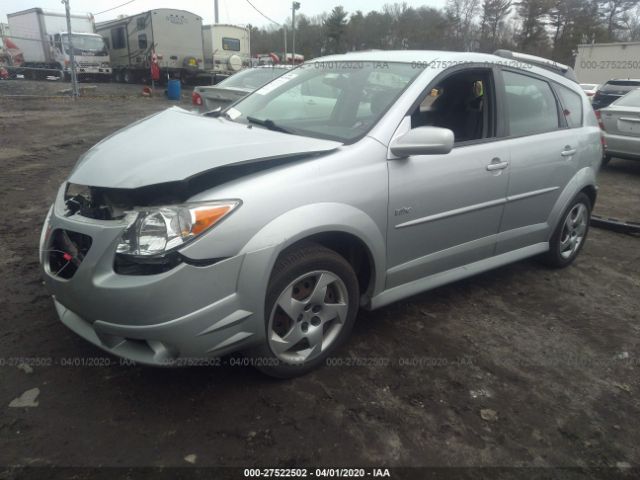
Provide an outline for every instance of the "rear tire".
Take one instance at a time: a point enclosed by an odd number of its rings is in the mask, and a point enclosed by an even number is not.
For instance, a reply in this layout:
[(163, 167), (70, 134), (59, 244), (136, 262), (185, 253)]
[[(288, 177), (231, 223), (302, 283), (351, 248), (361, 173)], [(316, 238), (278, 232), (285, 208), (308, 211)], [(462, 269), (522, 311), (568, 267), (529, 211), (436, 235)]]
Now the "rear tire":
[(611, 156), (607, 155), (604, 155), (602, 159), (601, 166), (602, 167), (606, 167), (609, 163), (611, 160)]
[(549, 251), (542, 255), (540, 259), (544, 264), (552, 268), (564, 268), (571, 264), (575, 259), (583, 247), (588, 235), (591, 212), (591, 201), (585, 193), (580, 192), (573, 200), (565, 210), (551, 238)]
[(267, 289), (265, 308), (265, 343), (249, 352), (257, 368), (265, 374), (279, 378), (290, 378), (304, 374), (318, 367), (342, 345), (351, 332), (358, 311), (359, 291), (357, 278), (350, 264), (336, 252), (315, 243), (310, 243), (284, 251), (280, 256), (272, 272)]

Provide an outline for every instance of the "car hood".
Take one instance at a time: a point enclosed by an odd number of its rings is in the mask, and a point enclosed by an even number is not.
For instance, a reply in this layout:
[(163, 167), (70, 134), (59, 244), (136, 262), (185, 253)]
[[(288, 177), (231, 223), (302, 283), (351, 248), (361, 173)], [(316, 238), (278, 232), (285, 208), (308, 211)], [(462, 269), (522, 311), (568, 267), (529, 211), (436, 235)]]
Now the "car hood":
[(101, 141), (83, 155), (70, 175), (69, 182), (82, 185), (112, 188), (136, 188), (149, 185), (184, 180), (206, 171), (225, 166), (312, 155), (333, 150), (342, 145), (338, 142), (271, 131), (257, 126), (250, 128), (246, 125), (221, 118), (206, 117), (177, 107), (173, 107), (128, 126)]

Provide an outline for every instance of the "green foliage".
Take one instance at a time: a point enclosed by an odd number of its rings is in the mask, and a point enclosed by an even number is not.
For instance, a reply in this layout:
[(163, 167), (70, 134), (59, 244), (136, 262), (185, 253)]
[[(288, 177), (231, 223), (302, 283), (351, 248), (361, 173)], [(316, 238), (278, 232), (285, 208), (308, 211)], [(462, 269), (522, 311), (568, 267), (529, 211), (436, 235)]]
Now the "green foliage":
[[(492, 52), (501, 47), (549, 57), (571, 65), (577, 44), (584, 43), (632, 40), (640, 40), (640, 0), (448, 0), (443, 10), (426, 6), (410, 7), (405, 3), (386, 4), (381, 11), (348, 12), (341, 6), (336, 6), (328, 13), (312, 17), (300, 13), (296, 14), (296, 50), (307, 58), (358, 50), (379, 49), (432, 49)], [(252, 54), (272, 52), (282, 55), (284, 48), (284, 27), (272, 26), (267, 28), (251, 28)]]

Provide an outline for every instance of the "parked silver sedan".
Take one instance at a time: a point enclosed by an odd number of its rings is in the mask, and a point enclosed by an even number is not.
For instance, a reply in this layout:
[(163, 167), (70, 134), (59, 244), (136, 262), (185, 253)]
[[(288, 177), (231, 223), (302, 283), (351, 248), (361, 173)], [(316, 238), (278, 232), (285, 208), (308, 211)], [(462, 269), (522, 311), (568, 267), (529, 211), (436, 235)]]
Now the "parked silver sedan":
[(107, 137), (83, 155), (61, 188), (44, 222), (39, 251), (45, 282), (62, 322), (86, 340), (116, 355), (148, 365), (204, 364), (230, 352), (244, 352), (250, 362), (270, 375), (290, 378), (328, 362), (350, 334), (360, 308), (375, 309), (426, 290), (535, 255), (554, 268), (573, 263), (587, 239), (590, 213), (596, 199), (596, 176), (602, 157), (600, 129), (587, 98), (566, 67), (534, 57), (433, 51), (370, 51), (316, 59), (286, 73), (221, 112), (203, 115), (173, 107)]
[(608, 163), (612, 157), (635, 160), (640, 160), (640, 89), (636, 89), (628, 93), (608, 106), (596, 112), (602, 128), (604, 132), (605, 147), (604, 162)]
[(195, 87), (192, 93), (192, 104), (199, 112), (205, 112), (213, 110), (219, 107), (225, 107), (270, 82), (283, 74), (292, 68), (292, 66), (286, 65), (265, 65), (245, 69), (235, 74), (213, 86), (201, 86)]

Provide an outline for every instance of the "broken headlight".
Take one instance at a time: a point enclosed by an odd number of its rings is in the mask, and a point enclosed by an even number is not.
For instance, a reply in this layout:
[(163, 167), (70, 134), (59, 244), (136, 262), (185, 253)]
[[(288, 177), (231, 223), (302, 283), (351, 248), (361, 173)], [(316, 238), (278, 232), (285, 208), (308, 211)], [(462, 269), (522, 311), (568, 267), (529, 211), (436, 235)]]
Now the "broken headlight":
[(163, 254), (181, 246), (207, 231), (219, 222), (240, 205), (240, 201), (230, 200), (158, 207), (143, 207), (127, 212), (126, 217), (128, 225), (121, 237), (116, 249), (118, 254), (144, 257)]

